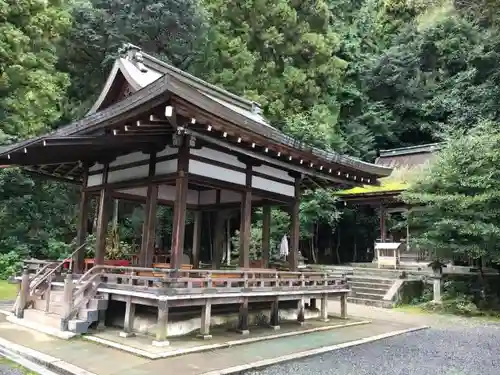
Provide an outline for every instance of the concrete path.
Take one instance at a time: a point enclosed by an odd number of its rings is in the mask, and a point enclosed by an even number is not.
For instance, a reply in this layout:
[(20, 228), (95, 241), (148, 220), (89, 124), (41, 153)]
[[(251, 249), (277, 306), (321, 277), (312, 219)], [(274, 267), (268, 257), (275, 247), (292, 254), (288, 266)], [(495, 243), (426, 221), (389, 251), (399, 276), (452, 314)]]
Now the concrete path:
[[(341, 328), (330, 331), (320, 332), (299, 336), (272, 340), (239, 346), (208, 352), (196, 353), (170, 358), (155, 360), (144, 359), (124, 352), (79, 339), (68, 341), (62, 340), (5, 322), (0, 323), (0, 338), (22, 346), (26, 346), (42, 353), (62, 360), (97, 375), (110, 375), (117, 374), (138, 375), (162, 372), (169, 368), (168, 373), (187, 375), (194, 375), (221, 370), (227, 368), (275, 358), (313, 349), (339, 344), (413, 327), (413, 323), (409, 323), (387, 320), (375, 320), (372, 324)], [(338, 311), (337, 306), (332, 305), (333, 311)]]
[(393, 337), (359, 346), (343, 349), (304, 359), (280, 364), (258, 371), (248, 371), (245, 375), (285, 375), (289, 374), (304, 375), (409, 375), (498, 375), (500, 371), (500, 358), (497, 354), (500, 350), (500, 325), (479, 323), (470, 325), (438, 327)]
[[(362, 345), (332, 351), (319, 355), (271, 366), (261, 370), (247, 371), (245, 375), (283, 375), (287, 374), (308, 375), (372, 375), (498, 375), (500, 371), (500, 360), (497, 354), (500, 350), (500, 324), (474, 318), (468, 318), (446, 315), (409, 313), (397, 310), (389, 310), (359, 305), (348, 304), (348, 310), (351, 315), (381, 322), (390, 321), (408, 325), (428, 325), (429, 329), (405, 334)], [(335, 310), (337, 302), (332, 300), (330, 309)]]

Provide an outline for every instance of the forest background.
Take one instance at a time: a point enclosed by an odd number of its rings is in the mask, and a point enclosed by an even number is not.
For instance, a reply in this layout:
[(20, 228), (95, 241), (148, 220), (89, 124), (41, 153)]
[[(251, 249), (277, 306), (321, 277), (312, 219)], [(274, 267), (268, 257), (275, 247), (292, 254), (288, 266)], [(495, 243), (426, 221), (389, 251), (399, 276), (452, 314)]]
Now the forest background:
[[(476, 129), (487, 120), (492, 130), (498, 128), (500, 95), (500, 4), (492, 0), (469, 1), (411, 0), (83, 0), (1, 0), (0, 5), (0, 144), (4, 145), (43, 133), (82, 117), (96, 99), (123, 44), (132, 43), (177, 67), (260, 103), (274, 126), (295, 137), (314, 145), (370, 161), (374, 160), (378, 150), (436, 142)], [(75, 236), (78, 191), (76, 187), (33, 176), (14, 168), (0, 169), (0, 276), (8, 276), (20, 259), (29, 256), (54, 259), (68, 253)], [(332, 263), (362, 260), (377, 235), (377, 216), (370, 210), (345, 208), (327, 189), (307, 193), (301, 208), (301, 246), (309, 259)], [(110, 253), (117, 255), (133, 251), (140, 241), (143, 213), (141, 205), (119, 202), (110, 235)], [(273, 209), (273, 243), (276, 248), (288, 225), (287, 214)], [(158, 212), (159, 236), (168, 243), (171, 211), (165, 207)], [(253, 247), (258, 248), (260, 233), (259, 212), (255, 212), (252, 233)]]

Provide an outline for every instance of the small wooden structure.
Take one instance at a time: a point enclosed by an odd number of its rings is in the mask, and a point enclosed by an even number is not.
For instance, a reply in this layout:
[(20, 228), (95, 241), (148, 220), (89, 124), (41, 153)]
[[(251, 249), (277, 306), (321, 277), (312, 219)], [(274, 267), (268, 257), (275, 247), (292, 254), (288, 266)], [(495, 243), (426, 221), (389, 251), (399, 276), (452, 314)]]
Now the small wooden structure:
[(408, 188), (411, 178), (420, 170), (427, 167), (434, 157), (436, 152), (440, 150), (440, 144), (426, 144), (428, 145), (415, 146), (381, 151), (374, 164), (378, 165), (393, 168), (392, 174), (388, 177), (382, 178), (379, 186), (370, 186), (356, 187), (339, 191), (338, 196), (347, 204), (355, 206), (364, 205), (370, 206), (378, 209), (380, 228), (379, 242), (403, 241), (406, 245), (405, 250), (401, 252), (401, 256), (411, 261), (422, 261), (426, 256), (424, 252), (412, 253), (410, 227), (406, 225), (406, 233), (400, 233), (393, 239), (388, 239), (387, 217), (392, 214), (403, 213), (410, 215), (412, 211), (422, 209), (422, 207), (410, 207), (401, 200), (401, 194)]
[(375, 249), (377, 260), (378, 268), (385, 266), (389, 266), (397, 269), (400, 263), (400, 254), (403, 244), (396, 242), (376, 242), (375, 245)]
[[(340, 277), (333, 281), (329, 276), (296, 272), (299, 241), (299, 207), (302, 190), (319, 186), (377, 185), (377, 178), (390, 175), (391, 168), (366, 163), (343, 155), (314, 148), (288, 137), (270, 125), (262, 115), (259, 105), (207, 83), (142, 52), (138, 47), (128, 45), (126, 54), (117, 59), (104, 88), (94, 106), (84, 118), (48, 134), (12, 145), (0, 151), (0, 164), (21, 166), (34, 173), (81, 185), (80, 211), (77, 241), (79, 245), (85, 244), (90, 198), (95, 197), (98, 203), (95, 256), (92, 268), (85, 267), (85, 248), (80, 246), (73, 255), (74, 276), (65, 282), (67, 307), (63, 315), (64, 326), (97, 296), (126, 301), (126, 330), (130, 330), (135, 303), (158, 306), (159, 325), (166, 325), (169, 306), (203, 306), (203, 315), (206, 322), (212, 304), (240, 303), (242, 316), (246, 315), (249, 301), (269, 301), (277, 308), (278, 300), (291, 299), (302, 303), (305, 298), (327, 298), (331, 293), (345, 295), (347, 288)], [(137, 201), (145, 205), (142, 245), (133, 267), (122, 267), (106, 264), (105, 243), (112, 199)], [(199, 270), (201, 232), (213, 228), (202, 228), (202, 214), (213, 211), (220, 213), (228, 210), (239, 211), (240, 223), (239, 269), (231, 272), (220, 270), (223, 248), (223, 227), (216, 223), (215, 230), (213, 270)], [(287, 207), (291, 215), (289, 273), (269, 270), (271, 206)], [(158, 205), (173, 205), (172, 241), (168, 259), (155, 259), (155, 218)], [(263, 207), (262, 257), (259, 269), (252, 269), (249, 254), (251, 213), (253, 207)], [(46, 267), (44, 271), (38, 270), (31, 280), (30, 295), (45, 293), (39, 289), (57, 281), (49, 281), (53, 266)], [(185, 239), (185, 217), (188, 210), (194, 213), (193, 239)], [(190, 241), (190, 265), (182, 264), (186, 254), (186, 241)], [(248, 330), (244, 319), (240, 330)]]

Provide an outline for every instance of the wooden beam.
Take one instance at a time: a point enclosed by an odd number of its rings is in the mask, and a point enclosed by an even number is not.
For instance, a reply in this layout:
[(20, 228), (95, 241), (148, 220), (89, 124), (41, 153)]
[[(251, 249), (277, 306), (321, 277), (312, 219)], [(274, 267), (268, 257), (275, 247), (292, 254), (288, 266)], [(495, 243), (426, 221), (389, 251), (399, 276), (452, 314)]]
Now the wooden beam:
[(385, 242), (386, 240), (386, 209), (384, 205), (382, 204), (381, 203), (379, 208), (380, 232), (380, 238), (382, 242)]
[(267, 204), (263, 206), (263, 212), (262, 235), (262, 257), (264, 264), (265, 269), (269, 266), (270, 248), (270, 237), (271, 215), (271, 207)]
[[(99, 201), (99, 210), (97, 223), (96, 236), (95, 263), (95, 265), (100, 265), (104, 264), (106, 245), (106, 240), (110, 209), (110, 200), (111, 202), (109, 190), (105, 187), (100, 190)], [(107, 183), (109, 171), (109, 163), (105, 163), (104, 167), (103, 176), (103, 183)]]
[(291, 220), (290, 241), (289, 262), (291, 271), (296, 271), (298, 266), (297, 258), (299, 253), (300, 231), (300, 221), (299, 217), (300, 203), (300, 190), (301, 176), (297, 176), (295, 179), (295, 198), (290, 210)]
[[(154, 253), (154, 246), (156, 223), (156, 217), (158, 194), (158, 184), (151, 181), (149, 181), (147, 188), (144, 221), (143, 226), (141, 248), (139, 259), (140, 266), (151, 267), (152, 265), (152, 261)], [(150, 156), (149, 163), (148, 178), (151, 180), (154, 177), (156, 168), (156, 153), (151, 153)]]
[(193, 237), (192, 260), (193, 264), (193, 268), (197, 269), (199, 267), (200, 257), (201, 240), (202, 218), (202, 211), (196, 210), (194, 213), (194, 220)]
[(189, 166), (189, 141), (188, 136), (183, 136), (182, 142), (179, 148), (178, 155), (178, 163), (177, 170), (175, 198), (173, 220), (172, 238), (171, 253), (171, 267), (175, 269), (180, 269), (184, 247), (185, 225), (185, 215), (187, 207), (188, 176)]
[[(88, 174), (88, 170), (87, 166), (84, 167), (83, 182), (81, 188), (78, 218), (77, 237), (77, 246), (81, 246), (85, 243), (88, 231), (88, 221), (89, 207), (90, 195), (85, 189), (87, 182)], [(85, 247), (83, 248), (74, 256), (74, 272), (78, 274), (82, 274), (84, 270)]]
[(216, 217), (214, 229), (214, 241), (213, 254), (212, 265), (213, 269), (218, 269), (220, 268), (224, 250), (225, 221), (226, 215), (220, 210), (215, 213)]
[(247, 164), (246, 173), (246, 178), (245, 189), (242, 195), (241, 210), (240, 235), (240, 242), (239, 263), (240, 267), (249, 268), (249, 254), (250, 248), (251, 226), (252, 195), (252, 166)]

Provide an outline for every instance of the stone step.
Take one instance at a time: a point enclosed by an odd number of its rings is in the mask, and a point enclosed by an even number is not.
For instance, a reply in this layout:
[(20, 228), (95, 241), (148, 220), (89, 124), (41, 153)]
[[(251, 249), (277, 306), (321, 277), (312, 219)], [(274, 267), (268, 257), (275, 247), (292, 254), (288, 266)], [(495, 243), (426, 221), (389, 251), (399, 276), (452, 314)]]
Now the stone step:
[(368, 293), (359, 292), (356, 290), (352, 290), (350, 294), (351, 297), (364, 299), (371, 300), (382, 300), (384, 296), (384, 294), (380, 294)]
[(348, 302), (351, 303), (369, 306), (372, 306), (382, 308), (393, 308), (394, 304), (390, 301), (378, 300), (367, 299), (355, 297), (348, 297)]
[(356, 269), (353, 273), (353, 276), (366, 276), (371, 277), (392, 278), (399, 278), (404, 270), (400, 270), (378, 269), (359, 269), (361, 270)]
[(385, 290), (386, 291), (390, 289), (393, 284), (383, 284), (368, 282), (348, 282), (348, 286), (349, 285), (351, 289), (368, 288)]
[(385, 278), (378, 277), (356, 276), (350, 276), (352, 277), (348, 277), (348, 283), (359, 283), (377, 285), (393, 285), (396, 280), (397, 279)]
[(380, 295), (385, 295), (390, 288), (391, 287), (374, 287), (374, 286), (370, 284), (370, 287), (360, 286), (362, 287), (355, 286), (351, 286), (351, 290), (357, 293), (366, 293)]
[(88, 332), (88, 329), (91, 323), (86, 320), (80, 319), (73, 319), (68, 322), (68, 330), (71, 332), (79, 334), (83, 334)]
[(24, 309), (24, 319), (29, 321), (38, 325), (49, 327), (60, 331), (61, 323), (61, 316), (57, 314), (50, 313), (46, 313), (42, 311), (33, 309)]
[(102, 310), (106, 310), (108, 306), (108, 299), (101, 298), (97, 297), (98, 298), (93, 298), (89, 301), (88, 306), (89, 309)]
[[(62, 315), (64, 312), (64, 310), (62, 302), (54, 301), (50, 301), (49, 306), (49, 313), (53, 313), (55, 314)], [(35, 299), (37, 300), (34, 300), (33, 309), (45, 312), (46, 306), (46, 300), (39, 299)]]
[(78, 319), (87, 321), (89, 324), (98, 320), (99, 314), (98, 310), (92, 309), (80, 309), (78, 312), (77, 317)]

